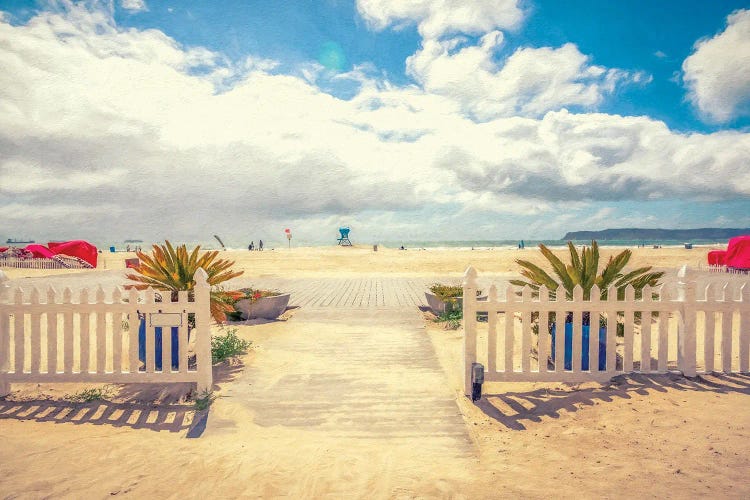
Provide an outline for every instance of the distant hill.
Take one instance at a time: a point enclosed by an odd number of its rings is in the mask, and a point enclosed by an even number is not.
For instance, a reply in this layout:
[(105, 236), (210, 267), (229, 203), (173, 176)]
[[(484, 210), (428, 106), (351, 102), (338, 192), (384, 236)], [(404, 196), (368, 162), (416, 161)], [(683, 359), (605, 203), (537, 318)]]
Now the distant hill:
[(598, 231), (580, 231), (568, 232), (562, 240), (597, 240), (601, 241), (610, 240), (669, 240), (680, 241), (703, 240), (723, 241), (735, 236), (750, 234), (750, 228), (741, 229), (729, 228), (671, 229), (619, 228), (621, 229), (609, 229)]

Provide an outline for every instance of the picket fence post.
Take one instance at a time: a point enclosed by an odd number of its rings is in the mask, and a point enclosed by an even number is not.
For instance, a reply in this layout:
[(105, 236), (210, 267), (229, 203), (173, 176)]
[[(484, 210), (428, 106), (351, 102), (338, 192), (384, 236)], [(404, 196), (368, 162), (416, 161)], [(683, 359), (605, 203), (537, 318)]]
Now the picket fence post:
[(741, 373), (747, 373), (750, 369), (750, 311), (748, 311), (750, 299), (750, 283), (746, 282), (742, 287), (740, 291), (740, 305), (741, 309), (740, 318), (740, 343), (739, 348), (740, 358), (739, 369)]
[(9, 339), (9, 315), (7, 305), (10, 296), (9, 289), (10, 288), (8, 276), (0, 269), (0, 397), (10, 394), (10, 384), (3, 375), (7, 373), (9, 366)]
[(689, 279), (687, 267), (685, 264), (678, 273), (678, 281), (677, 286), (678, 292), (677, 299), (680, 303), (680, 317), (678, 333), (678, 369), (687, 377), (695, 377), (697, 372), (696, 361), (696, 311), (695, 307), (696, 297), (696, 284), (694, 280)]
[(471, 396), (472, 392), (472, 365), (476, 360), (476, 300), (477, 302), (476, 291), (477, 287), (476, 278), (477, 274), (475, 269), (470, 266), (465, 273), (463, 283), (463, 296), (464, 340), (464, 391), (466, 396)]
[(194, 275), (195, 285), (195, 298), (196, 306), (195, 319), (196, 351), (198, 375), (197, 388), (198, 394), (212, 390), (212, 369), (211, 346), (210, 319), (210, 286), (207, 281), (208, 277), (207, 273), (200, 267)]

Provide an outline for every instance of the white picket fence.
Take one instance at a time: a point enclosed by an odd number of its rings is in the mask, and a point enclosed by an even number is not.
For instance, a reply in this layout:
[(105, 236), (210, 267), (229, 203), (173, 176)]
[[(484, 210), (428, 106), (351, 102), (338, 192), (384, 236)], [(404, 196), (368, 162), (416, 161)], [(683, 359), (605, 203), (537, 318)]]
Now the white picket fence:
[(0, 257), (0, 267), (12, 268), (35, 269), (77, 269), (92, 268), (92, 266), (83, 260), (72, 257), (58, 255), (51, 258), (29, 258), (7, 257)]
[[(210, 390), (212, 385), (212, 368), (209, 314), (210, 288), (205, 271), (199, 268), (194, 277), (196, 283), (194, 293), (189, 297), (188, 292), (179, 292), (174, 302), (170, 292), (138, 291), (132, 289), (123, 293), (118, 287), (106, 294), (100, 285), (92, 294), (85, 288), (76, 297), (68, 287), (61, 293), (50, 287), (43, 291), (35, 287), (28, 291), (0, 283), (0, 396), (9, 394), (11, 383), (45, 382), (145, 383), (196, 382), (198, 391)], [(190, 314), (195, 316), (195, 328), (190, 332), (196, 363), (189, 363), (188, 321)], [(172, 359), (172, 327), (177, 333), (177, 359)], [(156, 360), (157, 328), (161, 330), (161, 360)], [(139, 336), (144, 321), (145, 339), (139, 343)]]
[(741, 275), (748, 276), (750, 271), (746, 269), (741, 269), (729, 267), (722, 265), (708, 265), (704, 266), (702, 264), (700, 270), (705, 270), (711, 273), (717, 273), (733, 275)]
[[(646, 287), (638, 300), (632, 287), (626, 288), (624, 300), (617, 300), (616, 289), (609, 288), (606, 300), (601, 300), (599, 287), (591, 288), (591, 300), (584, 300), (581, 286), (574, 288), (573, 300), (568, 300), (562, 287), (551, 296), (544, 286), (536, 297), (529, 287), (506, 286), (502, 299), (495, 285), (491, 286), (487, 298), (477, 298), (477, 272), (470, 266), (465, 273), (463, 285), (464, 333), (464, 378), (466, 395), (472, 394), (471, 369), (473, 362), (485, 363), (485, 381), (544, 381), (567, 382), (602, 381), (623, 373), (664, 373), (674, 368), (689, 376), (714, 371), (717, 357), (723, 372), (748, 372), (750, 361), (750, 281), (728, 280), (719, 284), (713, 280), (701, 283), (689, 278), (680, 278), (671, 295), (665, 291), (667, 286), (653, 289)], [(566, 370), (564, 328), (556, 327), (555, 353), (551, 348), (551, 312), (557, 321), (572, 312), (572, 348), (570, 368)], [(583, 346), (583, 312), (589, 313), (591, 318), (587, 370), (582, 370)], [(599, 319), (600, 315), (606, 323), (606, 349), (604, 367), (599, 369)], [(487, 328), (478, 339), (478, 313), (486, 313)], [(618, 315), (624, 327), (624, 338), (617, 338)], [(719, 351), (715, 350), (717, 331), (719, 336)], [(498, 335), (498, 324), (502, 324), (502, 334)], [(698, 352), (698, 340), (703, 348)], [(533, 332), (535, 323), (539, 333)]]

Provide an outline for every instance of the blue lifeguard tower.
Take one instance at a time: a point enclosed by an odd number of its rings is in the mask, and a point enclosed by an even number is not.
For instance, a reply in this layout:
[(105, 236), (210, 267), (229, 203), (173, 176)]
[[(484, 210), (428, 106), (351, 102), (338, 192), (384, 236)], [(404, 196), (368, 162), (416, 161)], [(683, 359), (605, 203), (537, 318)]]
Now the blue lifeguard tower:
[(338, 245), (343, 246), (352, 246), (352, 244), (350, 240), (349, 241), (349, 236), (350, 228), (348, 227), (340, 227), (339, 230), (341, 237), (337, 239), (338, 243)]

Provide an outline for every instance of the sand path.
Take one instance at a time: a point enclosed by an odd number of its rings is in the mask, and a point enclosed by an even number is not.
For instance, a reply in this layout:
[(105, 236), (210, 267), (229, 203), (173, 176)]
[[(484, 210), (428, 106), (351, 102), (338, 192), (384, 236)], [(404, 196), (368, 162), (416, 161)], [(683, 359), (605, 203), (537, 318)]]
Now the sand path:
[[(294, 316), (297, 326), (291, 333), (266, 339), (263, 344), (263, 353), (226, 389), (226, 396), (239, 399), (256, 413), (256, 423), (263, 426), (309, 427), (312, 431), (329, 433), (338, 437), (389, 439), (402, 437), (441, 438), (430, 445), (446, 446), (445, 452), (466, 451), (469, 442), (463, 421), (445, 380), (429, 339), (422, 330), (420, 317), (412, 310), (347, 311), (344, 315), (340, 310), (306, 309)], [(283, 375), (278, 372), (280, 360), (284, 365)]]
[[(65, 432), (28, 435), (16, 444), (34, 451), (25, 458), (16, 457), (18, 479), (23, 483), (23, 472), (51, 466), (46, 458), (29, 467), (42, 450), (55, 449), (74, 436), (87, 444), (67, 446), (53, 460), (66, 460), (84, 454), (88, 474), (108, 473), (114, 480), (95, 485), (82, 481), (79, 473), (58, 481), (53, 489), (26, 476), (26, 491), (109, 494), (126, 491), (137, 496), (164, 493), (164, 484), (180, 483), (187, 475), (202, 479), (191, 489), (194, 496), (212, 495), (311, 498), (371, 498), (464, 496), (471, 490), (472, 473), (478, 466), (478, 450), (472, 441), (417, 308), (423, 301), (424, 282), (416, 278), (365, 277), (353, 279), (254, 280), (252, 285), (293, 291), (293, 305), (301, 306), (289, 321), (239, 327), (242, 335), (251, 335), (255, 347), (247, 364), (230, 379), (217, 378), (216, 394), (220, 395), (204, 423), (200, 439), (180, 439), (172, 433), (155, 433), (151, 430), (129, 431), (130, 440), (121, 430), (115, 441), (99, 426), (78, 426)], [(105, 468), (88, 459), (90, 447), (115, 445)], [(170, 448), (171, 463), (123, 461), (124, 457), (153, 457)], [(107, 271), (95, 281), (105, 286), (118, 284), (121, 274)], [(21, 280), (26, 285), (62, 285), (63, 279), (53, 278)], [(75, 277), (63, 281), (74, 290), (91, 285), (91, 278)]]
[[(455, 495), (465, 491), (469, 471), (476, 467), (478, 456), (433, 348), (416, 305), (421, 303), (414, 280), (366, 278), (347, 280), (297, 280), (282, 287), (295, 292), (302, 307), (287, 325), (263, 339), (251, 365), (222, 390), (202, 440), (224, 432), (227, 413), (233, 421), (238, 413), (246, 413), (258, 427), (259, 439), (278, 445), (268, 450), (264, 460), (286, 464), (296, 481), (286, 493), (308, 495), (378, 496), (389, 497), (418, 492), (432, 496)], [(306, 296), (305, 289), (318, 290)], [(255, 282), (262, 287), (272, 283)]]

